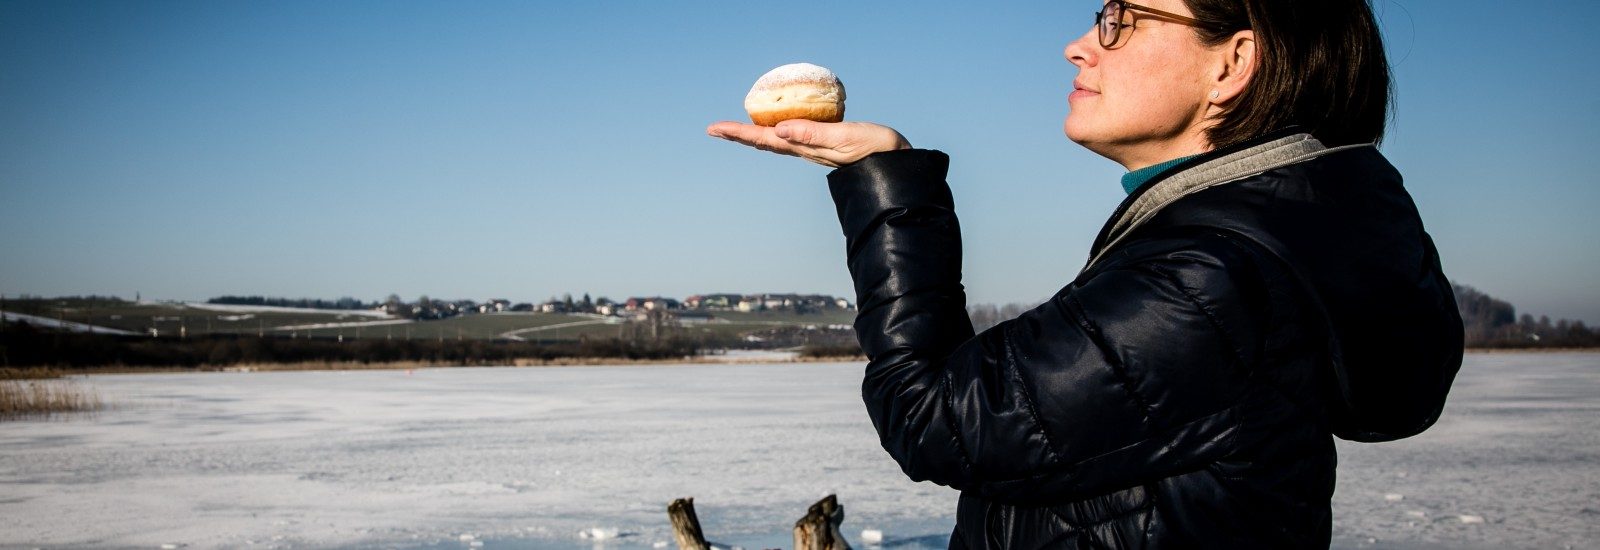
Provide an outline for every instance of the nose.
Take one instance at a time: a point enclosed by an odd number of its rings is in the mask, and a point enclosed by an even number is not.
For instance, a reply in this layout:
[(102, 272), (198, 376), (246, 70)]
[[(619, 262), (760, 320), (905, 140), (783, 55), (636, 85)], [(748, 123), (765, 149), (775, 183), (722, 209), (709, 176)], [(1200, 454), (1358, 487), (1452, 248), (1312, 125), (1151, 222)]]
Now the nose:
[(1064, 56), (1069, 62), (1081, 69), (1097, 64), (1098, 44), (1097, 29), (1092, 28), (1065, 47)]

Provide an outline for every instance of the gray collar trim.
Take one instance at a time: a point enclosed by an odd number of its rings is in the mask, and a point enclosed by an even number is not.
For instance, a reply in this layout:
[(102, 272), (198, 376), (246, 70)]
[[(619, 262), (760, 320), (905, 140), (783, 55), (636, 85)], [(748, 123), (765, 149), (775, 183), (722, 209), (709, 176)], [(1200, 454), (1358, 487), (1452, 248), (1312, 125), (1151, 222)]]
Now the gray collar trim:
[(1299, 133), (1251, 147), (1200, 164), (1159, 180), (1151, 188), (1144, 190), (1114, 223), (1104, 245), (1084, 267), (1085, 271), (1135, 228), (1147, 221), (1163, 208), (1185, 196), (1219, 185), (1239, 180), (1265, 172), (1339, 151), (1362, 147), (1372, 147), (1371, 143), (1328, 148), (1309, 134)]

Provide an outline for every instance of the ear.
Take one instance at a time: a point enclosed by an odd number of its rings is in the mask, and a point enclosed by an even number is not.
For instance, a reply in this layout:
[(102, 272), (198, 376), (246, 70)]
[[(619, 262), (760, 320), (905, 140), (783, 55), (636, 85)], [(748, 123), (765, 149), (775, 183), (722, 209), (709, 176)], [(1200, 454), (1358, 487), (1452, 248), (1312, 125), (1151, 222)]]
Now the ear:
[(1215, 61), (1211, 93), (1206, 99), (1213, 108), (1222, 108), (1230, 104), (1243, 93), (1252, 79), (1258, 65), (1259, 53), (1253, 31), (1245, 30), (1234, 33), (1232, 37), (1215, 47)]

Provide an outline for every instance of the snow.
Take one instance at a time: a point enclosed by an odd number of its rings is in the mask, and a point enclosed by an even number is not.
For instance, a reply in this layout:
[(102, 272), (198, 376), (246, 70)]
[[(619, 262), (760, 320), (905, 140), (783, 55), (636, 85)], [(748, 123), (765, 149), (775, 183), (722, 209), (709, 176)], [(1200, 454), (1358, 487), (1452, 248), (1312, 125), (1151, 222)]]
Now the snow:
[(704, 353), (696, 357), (696, 360), (712, 363), (758, 363), (789, 362), (798, 359), (800, 352), (795, 350), (728, 349), (719, 349), (708, 353)]
[(308, 324), (281, 326), (273, 327), (272, 330), (277, 331), (308, 330), (322, 329), (366, 327), (396, 325), (409, 324), (415, 322), (409, 319), (385, 319), (387, 320), (352, 322), (314, 323)]
[[(217, 304), (193, 302), (185, 302), (180, 305), (188, 308), (222, 312), (239, 313), (286, 313), (315, 314), (359, 316), (386, 319), (394, 318), (390, 314), (380, 311), (361, 309), (351, 310), (285, 307), (256, 305)], [(172, 305), (166, 303), (158, 302), (150, 302), (161, 305)]]
[(138, 335), (138, 333), (100, 326), (17, 313), (0, 311), (0, 318), (10, 322), (22, 322), (41, 327), (63, 329), (72, 332), (83, 332), (99, 334), (120, 335)]
[(946, 533), (957, 495), (948, 489), (908, 481), (879, 447), (859, 399), (860, 364), (676, 366), (420, 369), (408, 378), (402, 371), (219, 373), (95, 376), (88, 381), (114, 409), (70, 421), (0, 423), (0, 514), (10, 525), (0, 531), (0, 545), (149, 546), (178, 542), (195, 547), (242, 546), (248, 540), (317, 547), (450, 541), (467, 532), (484, 541), (530, 541), (544, 547), (594, 542), (579, 535), (594, 528), (617, 533), (610, 546), (641, 547), (672, 538), (665, 507), (674, 498), (694, 496), (701, 523), (711, 541), (754, 548), (788, 546), (789, 528), (821, 496), (838, 493), (852, 521), (921, 525), (895, 532)]
[(619, 529), (615, 528), (608, 528), (594, 527), (581, 532), (580, 537), (593, 540), (598, 540), (617, 539), (620, 533)]
[[(672, 539), (665, 504), (692, 495), (707, 538), (724, 547), (790, 547), (789, 529), (813, 501), (837, 493), (848, 518), (842, 528), (858, 547), (878, 531), (886, 548), (943, 548), (953, 521), (956, 492), (935, 485), (910, 482), (880, 448), (859, 399), (860, 363), (434, 369), (404, 371), (323, 371), (92, 376), (83, 381), (113, 407), (91, 415), (0, 424), (0, 547), (373, 547), (649, 548)], [(1600, 414), (1600, 353), (1570, 354), (1470, 354), (1440, 423), (1422, 436), (1387, 444), (1339, 443), (1340, 469), (1334, 504), (1334, 548), (1581, 548), (1600, 534)]]
[(1583, 353), (1468, 353), (1439, 422), (1423, 434), (1401, 441), (1375, 444), (1338, 441), (1339, 460), (1338, 483), (1333, 503), (1335, 547), (1374, 547), (1361, 541), (1375, 537), (1382, 548), (1583, 548), (1600, 535), (1600, 418), (1600, 353)]
[(617, 324), (621, 319), (613, 318), (607, 318), (602, 316), (602, 318), (554, 324), (513, 330), (502, 333), (498, 337), (518, 341), (523, 341), (522, 334), (535, 332), (548, 331), (552, 331), (570, 327), (600, 324)]

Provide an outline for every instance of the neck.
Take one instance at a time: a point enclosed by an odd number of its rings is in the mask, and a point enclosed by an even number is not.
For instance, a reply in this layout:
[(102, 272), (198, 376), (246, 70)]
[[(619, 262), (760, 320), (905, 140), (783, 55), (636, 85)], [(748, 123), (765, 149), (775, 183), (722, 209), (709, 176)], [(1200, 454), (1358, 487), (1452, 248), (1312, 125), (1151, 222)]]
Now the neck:
[(1196, 157), (1198, 155), (1190, 155), (1172, 159), (1136, 170), (1130, 171), (1122, 176), (1121, 183), (1127, 193), (1131, 194), (1146, 182), (1185, 161)]
[(1081, 145), (1101, 156), (1120, 164), (1128, 171), (1134, 171), (1177, 158), (1196, 155), (1210, 151), (1212, 147), (1204, 131), (1210, 127), (1201, 113), (1196, 113), (1194, 118), (1171, 127), (1151, 129), (1147, 131), (1103, 141), (1078, 141)]
[(1131, 172), (1166, 162), (1178, 158), (1199, 155), (1212, 149), (1202, 135), (1194, 134), (1163, 142), (1130, 144), (1129, 146), (1109, 151), (1103, 155), (1120, 164), (1127, 170)]

